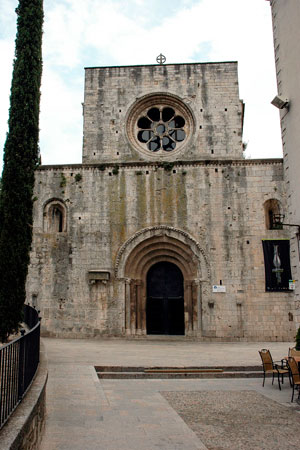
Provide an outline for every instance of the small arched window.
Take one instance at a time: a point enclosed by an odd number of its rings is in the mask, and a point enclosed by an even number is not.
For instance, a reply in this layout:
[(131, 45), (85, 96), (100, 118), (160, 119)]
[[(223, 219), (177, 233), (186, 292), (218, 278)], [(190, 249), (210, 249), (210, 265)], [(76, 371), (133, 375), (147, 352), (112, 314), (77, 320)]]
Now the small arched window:
[(281, 206), (280, 202), (276, 199), (268, 199), (264, 204), (265, 217), (266, 229), (271, 230), (278, 229), (282, 229), (282, 225), (283, 217), (285, 216), (282, 215)]
[(44, 212), (44, 231), (52, 233), (65, 232), (66, 230), (66, 208), (64, 204), (61, 200), (51, 200), (45, 205)]

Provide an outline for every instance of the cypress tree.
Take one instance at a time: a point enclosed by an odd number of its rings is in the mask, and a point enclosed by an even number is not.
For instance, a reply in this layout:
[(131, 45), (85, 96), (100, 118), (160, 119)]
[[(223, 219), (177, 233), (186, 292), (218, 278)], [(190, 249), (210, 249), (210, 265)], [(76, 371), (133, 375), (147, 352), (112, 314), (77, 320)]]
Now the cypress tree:
[(43, 0), (19, 0), (19, 4), (16, 10), (17, 18), (17, 32), (15, 44), (15, 55), (10, 100), (9, 118), (8, 123), (9, 127), (4, 149), (4, 163), (2, 177), (2, 187), (0, 195), (0, 339), (4, 343), (10, 334), (17, 331), (23, 315), (23, 306), (26, 296), (25, 288), (32, 237), (32, 218), (34, 179), (34, 171), (38, 164), (39, 150), (38, 144), (39, 134), (39, 117), (40, 91), (42, 68), (42, 49)]

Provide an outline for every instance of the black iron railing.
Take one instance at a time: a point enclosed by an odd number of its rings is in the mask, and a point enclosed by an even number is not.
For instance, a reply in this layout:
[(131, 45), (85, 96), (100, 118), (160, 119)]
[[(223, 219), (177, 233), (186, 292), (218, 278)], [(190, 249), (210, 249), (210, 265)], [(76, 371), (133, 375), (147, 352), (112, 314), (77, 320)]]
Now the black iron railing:
[(24, 329), (20, 337), (0, 348), (0, 430), (25, 395), (32, 382), (38, 367), (39, 362), (40, 342), (40, 321), (38, 313), (35, 309), (28, 305), (24, 305), (24, 321), (29, 329), (26, 333)]

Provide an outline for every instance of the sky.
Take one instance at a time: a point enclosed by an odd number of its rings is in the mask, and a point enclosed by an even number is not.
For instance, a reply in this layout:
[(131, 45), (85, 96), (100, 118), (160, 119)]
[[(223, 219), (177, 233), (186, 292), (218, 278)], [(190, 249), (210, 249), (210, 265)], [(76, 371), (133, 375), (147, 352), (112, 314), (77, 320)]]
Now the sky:
[[(279, 111), (269, 103), (277, 93), (270, 5), (267, 0), (44, 0), (43, 68), (40, 123), (40, 147), (43, 164), (57, 164), (80, 163), (82, 154), (82, 105), (84, 93), (84, 67), (155, 64), (157, 55), (163, 53), (167, 59), (166, 63), (177, 63), (238, 61), (240, 98), (246, 103), (243, 142), (247, 144), (246, 158), (282, 158), (282, 151), (280, 134)], [(19, 0), (0, 0), (0, 50), (1, 60), (0, 83), (0, 151), (2, 151), (6, 139), (12, 69), (16, 31), (16, 9)]]

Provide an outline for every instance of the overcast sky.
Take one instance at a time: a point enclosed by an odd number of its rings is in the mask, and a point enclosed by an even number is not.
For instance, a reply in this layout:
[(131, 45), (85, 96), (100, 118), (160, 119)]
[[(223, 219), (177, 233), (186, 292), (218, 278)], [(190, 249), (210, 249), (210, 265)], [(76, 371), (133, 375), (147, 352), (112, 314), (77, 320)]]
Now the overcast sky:
[[(248, 144), (246, 156), (253, 158), (276, 158), (282, 156), (278, 110), (269, 103), (277, 93), (275, 74), (270, 4), (265, 0), (44, 0), (43, 70), (40, 127), (40, 144), (43, 164), (81, 163), (82, 142), (82, 106), (84, 91), (84, 67), (151, 64), (155, 63), (157, 54), (163, 53), (167, 58), (167, 63), (178, 63), (224, 61), (238, 61), (240, 94), (246, 105), (243, 141)], [(1, 61), (0, 84), (0, 149), (3, 149), (7, 130), (10, 88), (16, 29), (16, 14), (17, 0), (0, 0), (0, 49)]]

